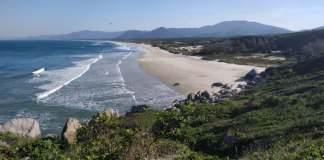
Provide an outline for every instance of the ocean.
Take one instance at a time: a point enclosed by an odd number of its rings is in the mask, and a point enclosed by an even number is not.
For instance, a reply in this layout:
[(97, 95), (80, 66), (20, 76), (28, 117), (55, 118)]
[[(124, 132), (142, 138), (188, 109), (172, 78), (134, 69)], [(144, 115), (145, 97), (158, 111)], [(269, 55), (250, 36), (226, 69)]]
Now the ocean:
[(143, 104), (147, 104), (158, 110), (171, 106), (171, 102), (176, 99), (180, 99), (184, 98), (181, 92), (172, 87), (165, 84), (157, 78), (148, 74), (145, 70), (141, 69), (137, 59), (139, 55), (147, 50), (129, 44), (101, 41), (0, 41), (0, 124), (2, 125), (14, 119), (27, 118), (32, 118), (38, 121), (43, 136), (49, 133), (61, 134), (62, 129), (68, 118), (71, 117), (76, 118), (81, 121), (88, 120), (94, 114), (109, 108), (117, 109), (122, 115), (131, 110), (132, 105)]

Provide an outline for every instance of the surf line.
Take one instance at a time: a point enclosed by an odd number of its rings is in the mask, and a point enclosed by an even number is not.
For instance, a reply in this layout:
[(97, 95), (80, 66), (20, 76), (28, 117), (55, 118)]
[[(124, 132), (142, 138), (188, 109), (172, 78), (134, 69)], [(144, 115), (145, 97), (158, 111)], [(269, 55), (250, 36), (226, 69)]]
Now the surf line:
[(99, 57), (93, 61), (93, 62), (88, 65), (87, 66), (86, 70), (85, 70), (80, 74), (77, 76), (73, 78), (69, 81), (60, 86), (53, 89), (42, 94), (37, 97), (37, 99), (41, 99), (46, 97), (51, 94), (55, 92), (64, 86), (67, 85), (74, 80), (80, 77), (87, 71), (88, 71), (91, 65), (92, 64), (96, 63), (98, 60), (102, 58), (102, 55), (99, 55)]
[(42, 68), (31, 73), (35, 74), (38, 74), (44, 71), (45, 71), (45, 67)]

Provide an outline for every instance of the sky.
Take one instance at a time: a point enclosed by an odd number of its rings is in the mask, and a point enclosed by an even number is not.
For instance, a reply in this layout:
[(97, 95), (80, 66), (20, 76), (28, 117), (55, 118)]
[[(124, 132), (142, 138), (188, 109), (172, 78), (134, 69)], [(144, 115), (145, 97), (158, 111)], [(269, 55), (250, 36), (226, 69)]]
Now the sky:
[(0, 39), (44, 35), (50, 35), (67, 34), (73, 32), (84, 30), (99, 31), (110, 31), (108, 32), (131, 30), (152, 30), (159, 27), (174, 28), (191, 28), (217, 24), (223, 21), (242, 20), (252, 21), (284, 28), (294, 31), (298, 31), (304, 29), (313, 29), (324, 25), (324, 0), (219, 0), (0, 0)]

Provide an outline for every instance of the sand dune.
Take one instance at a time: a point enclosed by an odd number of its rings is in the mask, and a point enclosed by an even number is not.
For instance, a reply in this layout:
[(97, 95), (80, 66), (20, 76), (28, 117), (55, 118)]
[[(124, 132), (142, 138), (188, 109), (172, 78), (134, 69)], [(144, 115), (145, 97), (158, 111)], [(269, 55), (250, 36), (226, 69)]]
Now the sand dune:
[(132, 44), (149, 50), (151, 51), (141, 54), (138, 59), (141, 68), (147, 71), (151, 75), (156, 76), (167, 84), (172, 85), (176, 83), (180, 83), (181, 84), (175, 87), (183, 91), (183, 95), (186, 96), (191, 92), (195, 93), (199, 91), (203, 91), (207, 90), (210, 92), (217, 92), (222, 88), (218, 87), (211, 87), (212, 84), (216, 82), (228, 83), (233, 85), (233, 88), (236, 88), (238, 84), (245, 84), (245, 81), (239, 78), (243, 76), (251, 70), (251, 69), (256, 68), (260, 72), (266, 69), (262, 67), (244, 65), (230, 64), (222, 62), (201, 60), (202, 57), (181, 55), (170, 53), (157, 47), (152, 47), (151, 45), (139, 44)]

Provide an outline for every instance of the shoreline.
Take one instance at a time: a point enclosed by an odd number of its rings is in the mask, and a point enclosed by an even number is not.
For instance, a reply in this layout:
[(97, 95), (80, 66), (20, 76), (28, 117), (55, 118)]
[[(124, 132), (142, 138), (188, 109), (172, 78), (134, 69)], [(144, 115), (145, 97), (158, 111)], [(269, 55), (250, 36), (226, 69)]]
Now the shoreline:
[[(138, 56), (138, 59), (141, 69), (145, 70), (149, 74), (158, 78), (168, 85), (181, 91), (185, 97), (190, 93), (196, 93), (200, 90), (202, 92), (206, 90), (211, 93), (213, 92), (216, 93), (222, 89), (219, 87), (211, 87), (212, 84), (216, 82), (221, 82), (225, 84), (233, 85), (233, 89), (235, 88), (239, 90), (241, 89), (236, 87), (240, 84), (244, 85), (248, 80), (243, 80), (239, 77), (241, 77), (248, 73), (251, 69), (255, 68), (260, 72), (264, 71), (267, 68), (263, 67), (252, 66), (246, 65), (230, 64), (225, 62), (211, 61), (202, 60), (201, 57), (195, 56), (191, 56), (176, 54), (171, 53), (165, 50), (149, 45), (144, 44), (126, 43), (128, 44), (143, 48), (149, 50), (148, 52), (144, 52)], [(180, 84), (177, 86), (172, 86), (176, 83)]]

